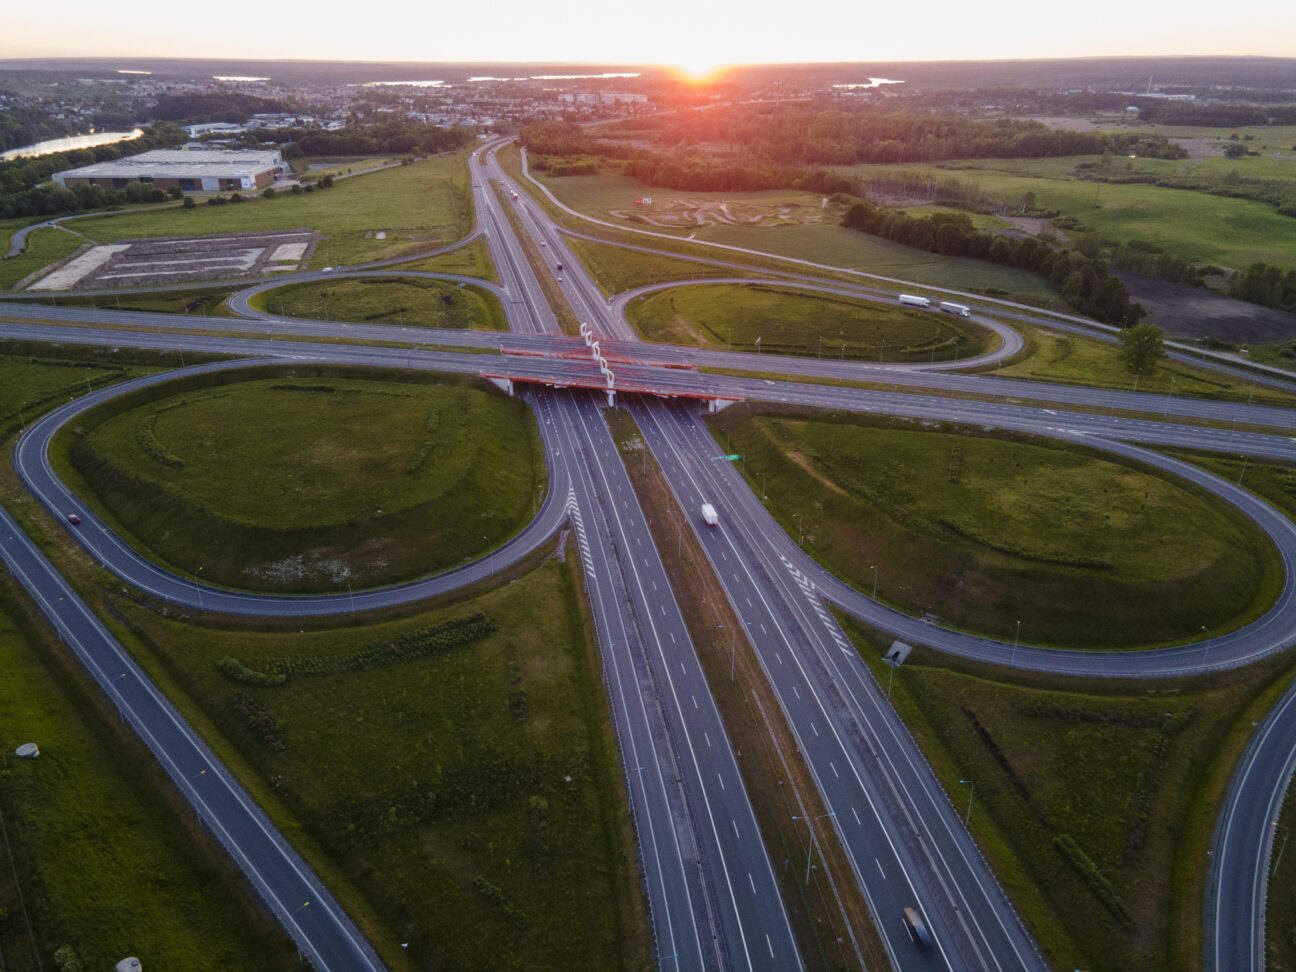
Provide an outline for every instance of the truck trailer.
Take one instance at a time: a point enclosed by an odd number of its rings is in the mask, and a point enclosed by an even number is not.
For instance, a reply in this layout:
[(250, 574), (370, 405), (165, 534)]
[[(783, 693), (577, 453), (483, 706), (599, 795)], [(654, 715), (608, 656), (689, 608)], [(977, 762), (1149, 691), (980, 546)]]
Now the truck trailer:
[(718, 525), (718, 516), (714, 507), (708, 503), (701, 504), (701, 514), (705, 523), (710, 527), (714, 527)]
[(930, 307), (932, 301), (928, 298), (919, 296), (904, 294), (900, 294), (898, 299), (901, 304), (923, 307)]
[(970, 317), (971, 313), (971, 309), (967, 305), (951, 302), (941, 301), (938, 307), (941, 311), (965, 318)]

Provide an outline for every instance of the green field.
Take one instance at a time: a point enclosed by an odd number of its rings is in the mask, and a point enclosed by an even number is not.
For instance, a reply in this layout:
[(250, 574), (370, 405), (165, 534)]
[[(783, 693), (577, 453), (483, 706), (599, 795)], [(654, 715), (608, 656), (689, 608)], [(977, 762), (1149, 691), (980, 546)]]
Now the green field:
[(1020, 635), (1023, 642), (1067, 647), (1123, 648), (1194, 639), (1233, 628), (1267, 610), (1281, 587), (1282, 573), (1274, 548), (1253, 524), (1220, 502), (1174, 480), (1130, 464), (1058, 444), (892, 420), (766, 412), (742, 404), (709, 421), (724, 451), (746, 455), (746, 475), (790, 533), (804, 532), (808, 552), (859, 589), (870, 592), (876, 576), (878, 597), (912, 615), (932, 614), (946, 623), (1005, 639)]
[[(341, 870), (358, 896), (348, 910), (377, 915), (381, 927), (366, 929), (391, 967), (403, 969), (638, 969), (652, 961), (640, 915), (634, 849), (596, 651), (586, 634), (578, 577), (580, 560), (569, 549), (565, 563), (551, 559), (519, 579), (464, 601), (381, 622), (291, 624), (291, 630), (206, 628), (163, 617), (123, 599), (112, 598), (138, 646), (202, 711), (220, 735), (219, 749), (231, 744), (272, 795), (270, 812), (283, 829)], [(244, 684), (221, 673), (216, 664), (229, 655), (252, 670), (292, 668), (293, 673), (280, 685)], [(437, 645), (425, 632), (480, 613), (487, 632)]]
[(499, 277), (484, 240), (479, 238), (468, 244), (454, 247), (442, 253), (435, 254), (424, 259), (401, 264), (401, 269), (449, 273), (480, 277), (495, 283), (500, 283)]
[(127, 353), (119, 364), (111, 362), (108, 355), (82, 355), (70, 350), (45, 345), (39, 348), (42, 354), (0, 353), (0, 428), (6, 435), (20, 428), (47, 409), (100, 386), (151, 372), (157, 368), (138, 363), (143, 358)]
[[(568, 243), (590, 272), (606, 295), (615, 295), (638, 287), (666, 281), (704, 279), (708, 277), (740, 277), (752, 275), (743, 271), (711, 266), (684, 258), (656, 253), (645, 253), (613, 245), (569, 238)], [(651, 241), (647, 241), (649, 245), (657, 245)]]
[[(0, 289), (10, 290), (28, 275), (70, 255), (78, 246), (88, 241), (73, 233), (53, 227), (46, 227), (34, 231), (27, 237), (25, 249), (16, 256), (0, 259)], [(2, 253), (9, 252), (6, 246)]]
[[(106, 709), (95, 686), (62, 657), (62, 648), (28, 621), (8, 583), (0, 588), (0, 749), (0, 802), (5, 840), (0, 846), (0, 947), (6, 969), (70, 968), (56, 963), (55, 952), (68, 946), (86, 969), (109, 969), (127, 955), (139, 956), (145, 968), (201, 970), (286, 970), (297, 967), (295, 951), (280, 931), (259, 913), (217, 845), (198, 829), (142, 745)], [(20, 760), (11, 755), (17, 746), (34, 740), (42, 750), (38, 760)]]
[[(1161, 360), (1152, 372), (1131, 372), (1121, 355), (1122, 346), (1081, 335), (1053, 331), (1032, 325), (1018, 323), (1026, 339), (1026, 351), (1007, 364), (995, 368), (993, 374), (1027, 380), (1131, 390), (1167, 396), (1161, 408), (1168, 408), (1176, 396), (1252, 401), (1280, 405), (1290, 405), (1293, 397), (1269, 386), (1253, 383), (1201, 367)], [(1149, 401), (1147, 408), (1156, 412), (1158, 403)]]
[[(1070, 158), (1032, 164), (1035, 172), (1048, 171), (1050, 175), (1019, 175), (999, 161), (926, 165), (855, 166), (840, 170), (845, 174), (865, 179), (915, 175), (938, 181), (953, 178), (1010, 205), (1016, 205), (1029, 193), (1034, 194), (1035, 208), (1073, 217), (1088, 229), (1113, 242), (1141, 241), (1156, 244), (1182, 260), (1240, 270), (1257, 261), (1289, 267), (1296, 256), (1296, 223), (1265, 203), (1150, 185), (1101, 183), (1068, 178), (1068, 173), (1080, 159)], [(1167, 162), (1158, 164), (1176, 171), (1191, 163)], [(1285, 170), (1287, 178), (1296, 178), (1296, 164)], [(1141, 167), (1154, 160), (1138, 160)], [(1245, 165), (1232, 164), (1228, 167), (1242, 169)], [(1245, 158), (1228, 163), (1246, 163)]]
[(755, 342), (759, 337), (761, 352), (894, 362), (963, 359), (988, 351), (998, 340), (983, 328), (931, 311), (918, 311), (766, 284), (717, 284), (674, 288), (650, 293), (631, 302), (627, 308), (629, 320), (646, 340), (745, 351), (756, 351)]
[[(710, 225), (691, 231), (696, 241), (721, 243), (781, 256), (939, 286), (1021, 297), (1036, 304), (1062, 306), (1045, 280), (1034, 274), (971, 259), (948, 257), (897, 244), (841, 227), (836, 217), (817, 224), (788, 222), (770, 226)], [(817, 210), (822, 196), (781, 190), (725, 194), (679, 192), (648, 187), (627, 177), (612, 174), (540, 179), (561, 201), (579, 212), (631, 228), (664, 233), (683, 239), (689, 233), (613, 217), (611, 209), (633, 208), (633, 198), (647, 194), (658, 201), (667, 199), (715, 206), (726, 205), (733, 211), (762, 211), (776, 214), (781, 206), (794, 205)], [(701, 248), (699, 255), (743, 261), (745, 255)]]
[(535, 423), (524, 404), (452, 375), (370, 381), (325, 369), (306, 373), (277, 369), (190, 380), (114, 400), (59, 435), (56, 460), (72, 486), (142, 548), (163, 563), (216, 584), (274, 591), (316, 591), (366, 587), (429, 574), (482, 554), (511, 536), (530, 520), (545, 473)]
[(961, 815), (970, 810), (970, 828), (1054, 968), (1114, 972), (1135, 969), (1200, 968), (1205, 864), (1224, 786), (1254, 724), (1294, 676), (1291, 659), (1273, 659), (1242, 670), (1168, 682), (1055, 679), (950, 659), (919, 647), (893, 675), (881, 658), (892, 639), (845, 619), (844, 625), (883, 684), (891, 679), (891, 698)]
[(71, 297), (52, 296), (42, 301), (60, 306), (74, 306), (127, 311), (140, 311), (158, 313), (183, 313), (216, 317), (236, 317), (226, 304), (227, 298), (233, 293), (235, 288), (227, 287), (202, 287), (134, 294), (121, 294), (110, 291), (97, 296)]
[[(464, 188), (467, 177), (463, 156), (447, 155), (339, 181), (330, 189), (295, 195), (280, 192), (274, 199), (252, 198), (238, 205), (210, 206), (202, 203), (193, 209), (174, 208), (99, 216), (76, 220), (76, 230), (97, 242), (106, 243), (121, 239), (178, 235), (187, 236), (297, 228), (312, 228), (327, 237), (319, 243), (311, 260), (312, 267), (348, 264), (387, 258), (456, 240), (467, 233), (471, 223), (471, 204)], [(388, 231), (384, 241), (366, 235), (380, 230)]]
[(259, 294), (254, 300), (261, 309), (288, 316), (322, 320), (439, 328), (507, 330), (508, 326), (503, 307), (495, 295), (484, 289), (438, 280), (393, 276), (389, 278), (362, 278), (319, 281), (279, 288)]

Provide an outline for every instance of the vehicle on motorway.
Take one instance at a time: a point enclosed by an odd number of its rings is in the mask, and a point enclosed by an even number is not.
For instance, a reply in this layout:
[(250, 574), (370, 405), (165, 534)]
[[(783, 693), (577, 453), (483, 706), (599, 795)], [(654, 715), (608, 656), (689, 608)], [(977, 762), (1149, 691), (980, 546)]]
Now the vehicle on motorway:
[(517, 192), (515, 191), (511, 193), (514, 200), (518, 200), (519, 197)]
[(709, 526), (714, 527), (718, 525), (718, 515), (714, 507), (708, 503), (701, 504), (701, 514), (705, 523)]
[(928, 298), (919, 296), (904, 294), (900, 294), (898, 298), (899, 303), (908, 305), (924, 307), (930, 307), (932, 301)]
[(941, 311), (963, 317), (970, 317), (971, 309), (967, 305), (951, 302), (941, 301), (938, 306)]
[(321, 269), (320, 273), (328, 273), (332, 272), (336, 269), (330, 265), (329, 267), (325, 267)]
[(913, 939), (921, 948), (926, 949), (932, 947), (932, 939), (923, 919), (913, 907), (906, 907), (903, 912), (905, 923)]
[(79, 515), (75, 513), (67, 513), (67, 518), (70, 523), (74, 525), (78, 525), (81, 523), (81, 519)]
[(557, 263), (556, 266), (556, 270), (560, 272), (564, 269), (562, 263)]
[(546, 247), (547, 245), (546, 241), (541, 241), (539, 245), (542, 247)]

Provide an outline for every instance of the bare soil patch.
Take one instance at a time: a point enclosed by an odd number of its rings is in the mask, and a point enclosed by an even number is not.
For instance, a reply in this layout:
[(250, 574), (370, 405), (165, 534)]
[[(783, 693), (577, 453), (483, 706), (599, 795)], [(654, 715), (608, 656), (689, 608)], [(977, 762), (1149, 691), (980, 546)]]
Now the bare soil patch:
[(1271, 343), (1296, 338), (1296, 315), (1223, 296), (1204, 289), (1175, 284), (1124, 271), (1116, 271), (1130, 295), (1148, 311), (1148, 321), (1163, 329), (1168, 336), (1178, 338), (1197, 338), (1211, 336), (1238, 343)]

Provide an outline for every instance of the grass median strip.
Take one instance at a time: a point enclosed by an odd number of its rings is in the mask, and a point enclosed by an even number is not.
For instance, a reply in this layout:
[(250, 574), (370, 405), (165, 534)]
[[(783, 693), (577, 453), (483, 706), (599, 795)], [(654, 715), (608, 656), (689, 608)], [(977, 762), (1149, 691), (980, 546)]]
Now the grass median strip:
[(731, 743), (739, 755), (738, 764), (802, 954), (809, 969), (851, 969), (886, 966), (887, 959), (846, 856), (832, 828), (821, 827), (815, 831), (815, 857), (809, 884), (802, 879), (811, 850), (808, 831), (795, 817), (819, 817), (827, 812), (760, 664), (701, 547), (686, 523), (656, 462), (645, 455), (643, 441), (629, 412), (617, 410), (609, 418), (630, 479), (645, 513)]

